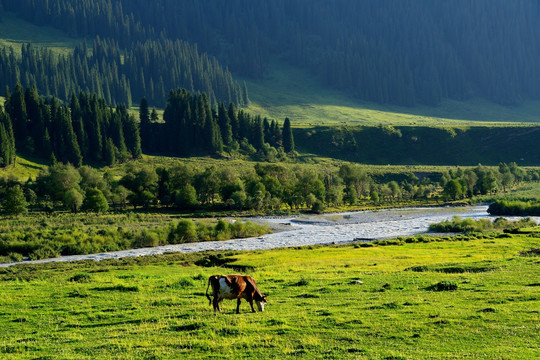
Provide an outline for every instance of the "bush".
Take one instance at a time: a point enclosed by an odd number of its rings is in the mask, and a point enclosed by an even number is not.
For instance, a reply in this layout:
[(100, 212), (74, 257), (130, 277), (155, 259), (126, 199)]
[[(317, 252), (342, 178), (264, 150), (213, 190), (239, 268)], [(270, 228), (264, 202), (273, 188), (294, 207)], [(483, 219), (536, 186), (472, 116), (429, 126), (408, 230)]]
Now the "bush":
[(92, 280), (92, 276), (90, 274), (86, 273), (78, 273), (69, 278), (68, 281), (73, 282), (88, 282)]
[(442, 281), (429, 287), (426, 289), (433, 291), (452, 291), (457, 290), (458, 286), (456, 283), (448, 281)]
[(168, 244), (175, 244), (192, 242), (196, 242), (199, 238), (197, 232), (195, 223), (192, 220), (184, 219), (179, 221), (176, 227), (171, 230), (168, 236)]
[(534, 203), (522, 201), (512, 201), (500, 200), (490, 204), (488, 209), (488, 213), (492, 215), (503, 215), (526, 216), (540, 216), (540, 203), (538, 202)]
[(179, 280), (168, 286), (171, 288), (176, 289), (184, 289), (189, 287), (193, 287), (195, 286), (195, 282), (192, 279), (188, 278), (183, 278)]

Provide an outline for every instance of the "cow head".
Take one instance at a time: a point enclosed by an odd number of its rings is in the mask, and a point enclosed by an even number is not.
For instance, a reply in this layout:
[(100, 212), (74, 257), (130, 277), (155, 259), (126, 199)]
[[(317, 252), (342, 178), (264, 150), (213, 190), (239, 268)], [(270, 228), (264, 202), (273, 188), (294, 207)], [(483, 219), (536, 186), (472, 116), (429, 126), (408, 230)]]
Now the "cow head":
[(262, 295), (261, 299), (257, 300), (255, 300), (255, 302), (259, 311), (262, 312), (264, 311), (264, 307), (267, 302), (266, 297), (266, 295)]

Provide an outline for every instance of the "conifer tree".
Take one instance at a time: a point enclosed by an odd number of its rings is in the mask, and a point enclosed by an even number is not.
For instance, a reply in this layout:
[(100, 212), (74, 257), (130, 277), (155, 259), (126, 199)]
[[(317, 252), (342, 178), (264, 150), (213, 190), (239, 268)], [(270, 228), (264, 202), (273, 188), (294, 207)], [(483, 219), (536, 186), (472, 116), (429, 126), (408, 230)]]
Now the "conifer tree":
[(225, 107), (223, 103), (219, 103), (218, 108), (218, 122), (221, 132), (222, 139), (224, 145), (231, 145), (233, 137), (232, 130), (231, 122), (229, 116)]
[(82, 112), (78, 97), (73, 93), (70, 101), (71, 119), (74, 132), (78, 141), (82, 156), (85, 157), (88, 155), (88, 141), (84, 126)]
[(240, 141), (239, 130), (238, 113), (236, 107), (234, 103), (230, 103), (228, 111), (228, 116), (230, 120), (232, 132), (233, 139), (238, 141), (239, 139)]
[(285, 119), (282, 132), (282, 141), (284, 150), (287, 154), (295, 150), (293, 135), (289, 118), (285, 118)]
[(6, 99), (8, 99), (5, 104), (5, 108), (9, 115), (12, 121), (15, 136), (16, 140), (22, 143), (25, 139), (27, 134), (27, 116), (25, 100), (23, 87), (20, 82), (17, 82), (13, 93)]
[(129, 115), (124, 118), (123, 127), (126, 145), (127, 149), (131, 154), (133, 158), (140, 158), (142, 154), (141, 146), (141, 142), (138, 125), (137, 124), (134, 117)]
[(260, 116), (257, 116), (253, 122), (252, 131), (252, 143), (255, 148), (255, 149), (260, 150), (262, 149), (265, 141), (264, 135), (264, 131), (263, 122)]
[(139, 121), (141, 141), (143, 148), (148, 145), (151, 135), (149, 129), (150, 131), (150, 116), (147, 98), (143, 97), (141, 100), (139, 110), (139, 117), (140, 123)]
[(115, 147), (111, 138), (107, 138), (106, 142), (105, 143), (105, 149), (104, 160), (106, 164), (107, 165), (111, 166), (115, 164), (116, 163), (115, 148)]

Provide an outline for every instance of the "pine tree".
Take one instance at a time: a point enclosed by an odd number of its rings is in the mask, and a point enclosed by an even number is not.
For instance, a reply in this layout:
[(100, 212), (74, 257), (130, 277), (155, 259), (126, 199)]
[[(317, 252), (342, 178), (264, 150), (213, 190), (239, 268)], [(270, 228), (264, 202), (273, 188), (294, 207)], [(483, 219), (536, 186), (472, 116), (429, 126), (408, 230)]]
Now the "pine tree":
[(140, 158), (142, 154), (141, 146), (141, 142), (138, 125), (137, 124), (134, 117), (129, 115), (124, 118), (123, 126), (126, 145), (127, 149), (131, 154), (133, 158)]
[(228, 116), (230, 120), (232, 132), (233, 139), (238, 141), (239, 139), (240, 141), (239, 128), (238, 113), (236, 107), (234, 103), (230, 103), (228, 111)]
[(13, 124), (13, 127), (16, 140), (22, 143), (25, 139), (27, 135), (27, 114), (24, 93), (23, 88), (20, 82), (15, 85), (14, 93), (9, 96), (7, 101), (5, 104), (5, 108), (8, 113), (9, 114)]
[(284, 150), (287, 154), (295, 150), (293, 135), (289, 118), (285, 118), (285, 119), (282, 132), (282, 141)]
[(223, 103), (219, 103), (218, 108), (218, 123), (221, 131), (221, 135), (223, 140), (224, 145), (229, 145), (232, 143), (233, 137), (231, 122), (229, 116), (225, 107)]
[(78, 97), (74, 94), (72, 94), (70, 102), (71, 118), (72, 126), (79, 144), (82, 156), (85, 157), (88, 155), (88, 141), (84, 126), (82, 112)]
[(252, 125), (253, 125), (252, 130), (252, 145), (256, 148), (254, 149), (260, 150), (262, 149), (265, 141), (264, 135), (264, 131), (263, 122), (260, 116), (257, 116), (254, 121)]
[(140, 104), (139, 113), (139, 117), (140, 123), (139, 121), (141, 141), (143, 148), (148, 145), (149, 141), (148, 140), (151, 135), (149, 131), (150, 127), (150, 117), (148, 103), (146, 97), (142, 97)]
[(108, 138), (105, 143), (105, 149), (104, 160), (106, 164), (107, 165), (111, 166), (115, 164), (116, 163), (115, 148), (112, 138)]

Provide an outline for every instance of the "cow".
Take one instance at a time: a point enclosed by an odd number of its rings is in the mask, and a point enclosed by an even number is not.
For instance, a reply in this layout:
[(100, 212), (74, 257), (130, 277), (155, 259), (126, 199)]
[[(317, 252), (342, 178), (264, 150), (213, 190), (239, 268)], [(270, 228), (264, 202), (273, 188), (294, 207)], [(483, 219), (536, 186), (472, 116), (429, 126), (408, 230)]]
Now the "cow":
[[(219, 304), (223, 299), (237, 299), (237, 304), (236, 313), (239, 314), (239, 308), (242, 298), (249, 302), (253, 313), (256, 311), (253, 305), (254, 300), (259, 311), (264, 311), (264, 306), (266, 303), (266, 295), (261, 294), (253, 278), (247, 275), (213, 275), (209, 277), (206, 292), (206, 296), (209, 301), (209, 305), (213, 304), (214, 313), (215, 312), (221, 311)], [(213, 299), (209, 296), (208, 291), (210, 286), (212, 287)]]

